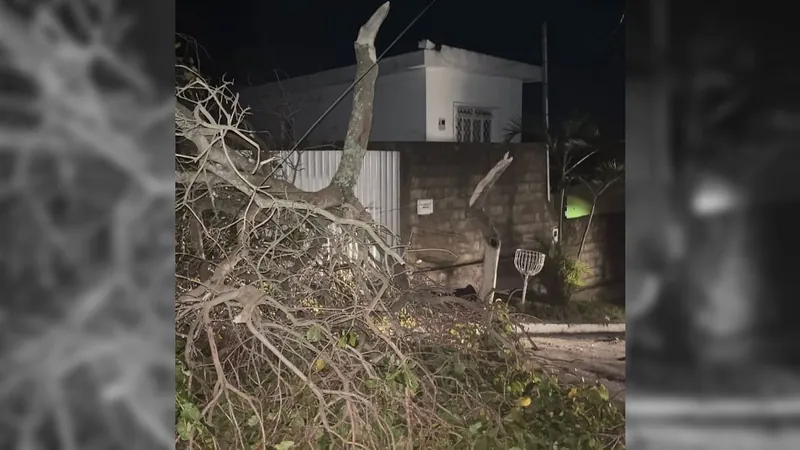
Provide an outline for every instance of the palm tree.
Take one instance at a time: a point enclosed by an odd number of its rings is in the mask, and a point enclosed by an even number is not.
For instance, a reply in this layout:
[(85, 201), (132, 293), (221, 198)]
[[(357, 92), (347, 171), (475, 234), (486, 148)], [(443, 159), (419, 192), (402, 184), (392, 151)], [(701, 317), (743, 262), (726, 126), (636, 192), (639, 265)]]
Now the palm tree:
[[(558, 234), (560, 238), (563, 234), (567, 189), (576, 182), (576, 169), (591, 156), (596, 153), (600, 143), (600, 134), (596, 125), (586, 115), (573, 115), (573, 117), (562, 122), (560, 126), (547, 128), (543, 126), (538, 130), (530, 130), (533, 135), (544, 145), (549, 157), (550, 162), (549, 173), (555, 172), (555, 177), (548, 177), (559, 194)], [(521, 117), (516, 117), (505, 129), (505, 142), (508, 143), (516, 137), (528, 132), (524, 130)]]

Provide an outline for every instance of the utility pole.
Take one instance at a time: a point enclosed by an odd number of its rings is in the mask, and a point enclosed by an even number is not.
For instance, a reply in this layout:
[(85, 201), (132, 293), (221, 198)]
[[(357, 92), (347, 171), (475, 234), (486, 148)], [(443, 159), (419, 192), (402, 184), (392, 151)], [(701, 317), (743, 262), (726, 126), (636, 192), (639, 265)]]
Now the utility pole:
[[(547, 22), (543, 22), (541, 30), (542, 52), (542, 108), (544, 129), (548, 134), (550, 129), (549, 119), (548, 66)], [(550, 157), (550, 152), (548, 147), (546, 154), (546, 183), (547, 201), (551, 202)]]
[(543, 117), (545, 129), (549, 129), (549, 113), (548, 80), (548, 43), (547, 22), (543, 22), (541, 30), (542, 36), (542, 68), (543, 110)]

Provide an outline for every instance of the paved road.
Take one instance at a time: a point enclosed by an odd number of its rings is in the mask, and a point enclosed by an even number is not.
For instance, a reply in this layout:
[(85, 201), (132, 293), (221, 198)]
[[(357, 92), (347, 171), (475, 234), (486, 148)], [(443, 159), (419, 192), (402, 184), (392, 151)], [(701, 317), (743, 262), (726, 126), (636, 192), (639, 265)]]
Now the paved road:
[[(775, 450), (800, 449), (800, 392), (795, 395), (789, 394), (770, 400), (759, 398), (737, 400), (727, 399), (700, 401), (692, 398), (658, 397), (639, 394), (631, 396), (627, 411), (627, 447), (631, 449), (662, 450)], [(625, 355), (625, 340), (619, 336), (578, 334), (532, 338), (541, 350), (533, 352), (536, 364), (569, 380), (597, 380), (606, 385), (623, 407), (626, 392), (625, 361), (617, 360)]]
[(598, 381), (605, 385), (620, 406), (624, 406), (625, 396), (625, 361), (619, 359), (625, 356), (625, 340), (618, 335), (599, 335), (577, 334), (575, 335), (547, 336), (539, 336), (531, 337), (532, 341), (539, 347), (539, 351), (532, 351), (532, 357), (534, 366), (557, 374), (567, 381), (574, 382), (589, 381)]

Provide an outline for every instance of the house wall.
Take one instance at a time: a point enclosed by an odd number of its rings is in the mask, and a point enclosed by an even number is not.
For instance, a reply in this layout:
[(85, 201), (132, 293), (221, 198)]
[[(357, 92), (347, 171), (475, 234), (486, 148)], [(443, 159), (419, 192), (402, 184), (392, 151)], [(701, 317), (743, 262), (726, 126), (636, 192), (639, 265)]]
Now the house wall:
[[(499, 143), (504, 140), (506, 128), (512, 120), (522, 115), (522, 81), (518, 79), (477, 73), (443, 66), (421, 67), (401, 71), (393, 66), (377, 79), (371, 139), (388, 142), (426, 141), (439, 142), (455, 142), (455, 112), (457, 104), (491, 109), (494, 115), (492, 123), (492, 142)], [(351, 84), (355, 76), (346, 77), (337, 69), (336, 76), (323, 79), (318, 76), (289, 80), (285, 83), (264, 85), (245, 89), (241, 92), (242, 103), (250, 106), (252, 115), (249, 119), (256, 129), (269, 132), (276, 147), (281, 135), (281, 118), (291, 116), (294, 120), (294, 137), (299, 138)], [(310, 145), (344, 141), (352, 103), (352, 93), (349, 93), (326, 117), (308, 137), (306, 143)], [(445, 129), (439, 129), (439, 119), (445, 119)]]
[[(426, 77), (425, 82), (427, 93), (426, 115), (427, 119), (427, 141), (455, 142), (455, 113), (456, 105), (466, 105), (491, 109), (493, 113), (492, 128), (492, 142), (497, 143), (502, 142), (505, 136), (505, 129), (515, 117), (522, 116), (522, 81), (517, 79), (479, 74), (446, 67), (425, 67)], [(439, 130), (439, 119), (445, 119), (445, 129)]]
[[(254, 114), (250, 121), (259, 129), (268, 131), (277, 140), (281, 135), (280, 120), (281, 114), (290, 115), (294, 118), (295, 139), (299, 138), (351, 84), (355, 77), (354, 73), (347, 81), (311, 88), (305, 86), (311, 83), (285, 83), (282, 88), (273, 84), (251, 88), (242, 94), (242, 100), (250, 104)], [(425, 71), (419, 68), (381, 75), (377, 78), (371, 135), (372, 139), (386, 141), (420, 141), (426, 139), (425, 108)], [(352, 91), (330, 112), (305, 141), (306, 145), (322, 144), (344, 140), (352, 107)]]
[[(489, 193), (486, 210), (498, 229), (503, 243), (498, 279), (498, 290), (509, 284), (521, 286), (521, 277), (512, 264), (515, 249), (533, 246), (537, 238), (549, 238), (556, 223), (555, 215), (548, 205), (545, 193), (546, 180), (545, 171), (546, 158), (543, 148), (535, 144), (463, 144), (428, 142), (404, 143), (386, 143), (372, 142), (369, 148), (400, 151), (400, 228), (401, 242), (409, 248), (412, 261), (422, 268), (424, 275), (449, 287), (477, 286), (480, 282), (483, 241), (479, 230), (473, 220), (468, 217), (468, 200), (477, 184), (502, 156), (507, 151), (511, 151), (514, 161)], [(582, 259), (589, 266), (590, 272), (586, 280), (588, 285), (600, 285), (624, 279), (624, 215), (616, 213), (594, 216)], [(564, 238), (571, 249), (576, 249), (585, 226), (585, 219), (567, 220)], [(433, 199), (433, 214), (417, 215), (418, 199)]]

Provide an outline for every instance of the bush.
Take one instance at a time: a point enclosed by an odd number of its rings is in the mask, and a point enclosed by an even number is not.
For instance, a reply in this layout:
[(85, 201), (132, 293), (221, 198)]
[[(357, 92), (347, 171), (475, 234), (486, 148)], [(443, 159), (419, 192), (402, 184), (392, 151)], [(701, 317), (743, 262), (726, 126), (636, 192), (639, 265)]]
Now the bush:
[(539, 276), (548, 293), (548, 297), (555, 303), (562, 304), (568, 303), (576, 291), (585, 285), (585, 278), (589, 270), (587, 265), (570, 257), (560, 243), (555, 243), (547, 239), (538, 239), (536, 243), (536, 249), (548, 255), (542, 270)]
[[(624, 416), (610, 400), (605, 386), (588, 384), (575, 386), (562, 383), (555, 377), (528, 370), (511, 362), (507, 352), (497, 352), (491, 358), (481, 357), (476, 346), (469, 352), (462, 345), (443, 349), (427, 348), (429, 356), (420, 358), (418, 363), (399, 364), (395, 361), (377, 366), (374, 375), (358, 380), (356, 389), (370, 395), (370, 401), (385, 407), (366, 417), (361, 429), (370, 432), (369, 436), (360, 435), (358, 442), (371, 448), (489, 449), (624, 449)], [(197, 390), (189, 390), (189, 380), (194, 374), (177, 360), (176, 429), (184, 448), (260, 448), (262, 441), (261, 426), (271, 430), (267, 448), (283, 449), (298, 448), (334, 449), (346, 447), (340, 438), (351, 435), (353, 428), (346, 422), (338, 424), (334, 435), (314, 420), (319, 412), (318, 404), (308, 394), (288, 412), (266, 407), (270, 400), (262, 399), (264, 414), (260, 416), (231, 398), (215, 407), (220, 414), (211, 424), (202, 418), (201, 408), (206, 402), (200, 401)], [(314, 371), (325, 371), (327, 367), (315, 364)], [(432, 385), (424, 381), (426, 377), (432, 377)]]
[[(216, 291), (240, 290), (241, 296), (257, 285), (256, 293), (265, 297), (250, 317), (240, 320), (246, 301), (216, 302), (213, 296), (199, 302), (189, 257), (179, 254), (181, 294), (177, 301), (176, 400), (176, 431), (182, 448), (299, 448), (335, 449), (348, 447), (354, 441), (367, 448), (493, 449), (497, 448), (542, 449), (562, 448), (571, 449), (623, 448), (624, 417), (609, 400), (606, 388), (596, 385), (573, 386), (528, 368), (527, 353), (504, 304), (498, 301), (489, 308), (452, 298), (430, 296), (425, 286), (412, 286), (416, 296), (395, 314), (386, 313), (386, 308), (370, 308), (373, 303), (390, 305), (400, 294), (391, 284), (386, 288), (368, 283), (370, 272), (353, 266), (325, 272), (313, 264), (293, 272), (290, 280), (281, 284), (278, 260), (264, 258), (262, 252), (281, 240), (284, 251), (307, 248), (305, 241), (329, 230), (308, 226), (295, 242), (277, 231), (250, 250), (250, 259), (262, 261), (263, 281), (246, 283), (247, 262), (240, 273), (233, 272)], [(223, 225), (234, 219), (223, 212), (203, 226), (219, 245), (230, 246), (237, 236)], [(280, 222), (263, 225), (296, 230), (307, 217), (283, 210)], [(179, 222), (183, 246), (188, 248), (185, 214)], [(325, 258), (342, 257), (346, 252), (334, 246)]]

